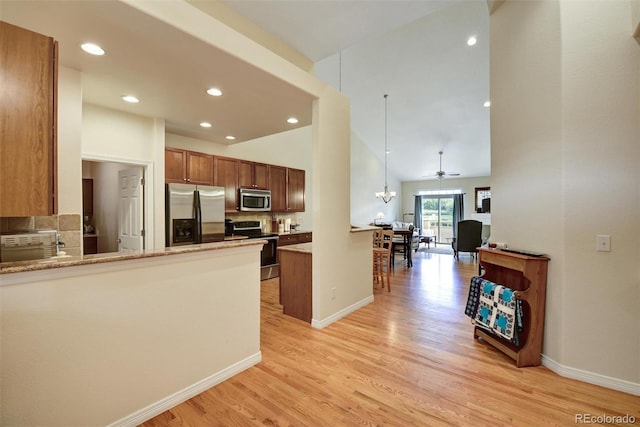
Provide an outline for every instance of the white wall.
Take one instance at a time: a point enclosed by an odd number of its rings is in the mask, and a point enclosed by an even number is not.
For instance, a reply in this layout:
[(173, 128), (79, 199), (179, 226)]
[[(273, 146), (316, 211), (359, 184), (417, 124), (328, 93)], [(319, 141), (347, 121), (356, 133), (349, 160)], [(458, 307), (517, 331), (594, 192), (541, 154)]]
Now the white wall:
[[(312, 208), (314, 241), (313, 250), (313, 318), (322, 325), (333, 316), (344, 312), (372, 295), (371, 276), (370, 268), (356, 268), (352, 266), (371, 266), (371, 236), (366, 233), (350, 233), (350, 202), (349, 170), (350, 148), (349, 110), (347, 99), (313, 76), (214, 19), (182, 2), (131, 2), (133, 6), (148, 14), (238, 57), (247, 63), (274, 75), (303, 90), (315, 97), (312, 130), (312, 176), (311, 183), (313, 190)], [(338, 289), (336, 299), (327, 300), (333, 286)], [(356, 245), (349, 245), (348, 241), (355, 241)]]
[(403, 213), (414, 213), (415, 196), (419, 191), (428, 190), (450, 190), (461, 189), (464, 194), (464, 219), (471, 219), (471, 215), (475, 212), (475, 187), (491, 187), (491, 177), (473, 177), (471, 178), (447, 178), (441, 181), (437, 180), (410, 181), (402, 183), (402, 189)]
[(351, 172), (350, 176), (351, 182), (351, 222), (355, 225), (364, 225), (372, 223), (378, 213), (383, 213), (385, 222), (391, 222), (395, 220), (402, 220), (401, 206), (403, 199), (400, 182), (393, 174), (388, 173), (388, 183), (389, 191), (396, 191), (396, 197), (386, 204), (382, 200), (375, 197), (375, 193), (383, 191), (384, 187), (384, 164), (359, 137), (356, 133), (351, 132), (351, 160), (350, 164)]
[(58, 156), (57, 161), (58, 167), (57, 171), (58, 189), (58, 214), (82, 214), (82, 185), (81, 136), (82, 106), (81, 72), (60, 66), (58, 72)]
[[(638, 263), (640, 255), (640, 129), (638, 97), (640, 93), (640, 46), (629, 36), (629, 4), (604, 5), (597, 2), (580, 2), (562, 1), (561, 5), (563, 53), (562, 69), (563, 87), (564, 174), (566, 265), (566, 296), (572, 296), (572, 304), (566, 306), (566, 359), (572, 366), (637, 383), (640, 395), (640, 270)], [(612, 253), (594, 252), (596, 234), (612, 235)], [(590, 318), (596, 310), (603, 320), (590, 325), (587, 341), (579, 337), (586, 332), (575, 320)], [(584, 171), (608, 170), (605, 180)], [(635, 324), (637, 333), (630, 340), (628, 327)], [(609, 316), (603, 307), (610, 308)], [(593, 341), (600, 345), (593, 349)]]
[[(553, 1), (505, 2), (491, 17), (492, 239), (550, 254), (544, 347), (545, 364), (561, 374), (640, 394), (640, 312), (640, 285), (638, 261), (640, 257), (640, 167), (640, 101), (640, 48), (631, 35), (629, 2), (576, 1)], [(612, 252), (596, 252), (596, 234), (612, 235)]]
[(90, 104), (84, 104), (82, 118), (82, 159), (135, 164), (146, 167), (145, 205), (147, 206), (147, 220), (146, 229), (151, 231), (147, 247), (153, 247), (160, 248), (165, 246), (164, 233), (164, 124), (161, 120), (134, 115)]
[(312, 202), (313, 198), (312, 161), (312, 127), (308, 126), (253, 140), (231, 145), (225, 145), (168, 133), (165, 139), (166, 146), (233, 158), (259, 162), (305, 170), (305, 212), (295, 214), (296, 220), (304, 230), (313, 230)]
[(104, 426), (126, 418), (117, 425), (135, 425), (157, 414), (152, 404), (165, 401), (168, 407), (177, 405), (176, 397), (185, 399), (214, 385), (233, 373), (260, 361), (260, 317), (259, 244), (244, 247), (32, 272), (4, 275), (0, 293), (2, 336), (1, 360), (2, 426)]
[(350, 128), (349, 100), (328, 85), (325, 89), (314, 103), (313, 116), (313, 172), (314, 192), (313, 207), (314, 225), (312, 262), (313, 266), (313, 317), (312, 324), (316, 327), (323, 327), (354, 309), (373, 300), (371, 276), (371, 242), (372, 234), (364, 232), (351, 233), (350, 210), (350, 146), (349, 142)]

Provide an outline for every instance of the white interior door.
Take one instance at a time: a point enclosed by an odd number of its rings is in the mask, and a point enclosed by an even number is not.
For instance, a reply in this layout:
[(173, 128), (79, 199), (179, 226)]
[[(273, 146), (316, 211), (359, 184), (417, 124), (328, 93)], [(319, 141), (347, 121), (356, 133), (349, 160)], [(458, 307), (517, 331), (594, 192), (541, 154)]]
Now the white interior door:
[(142, 182), (143, 168), (133, 168), (118, 171), (119, 192), (118, 251), (123, 252), (142, 249), (143, 235), (143, 199)]

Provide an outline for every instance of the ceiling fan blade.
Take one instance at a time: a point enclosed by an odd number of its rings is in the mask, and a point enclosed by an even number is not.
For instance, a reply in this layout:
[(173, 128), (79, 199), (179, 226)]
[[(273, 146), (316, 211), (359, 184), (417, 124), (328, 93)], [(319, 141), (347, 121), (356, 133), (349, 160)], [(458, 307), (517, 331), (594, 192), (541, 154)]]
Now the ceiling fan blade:
[(442, 164), (442, 158), (443, 152), (441, 149), (439, 152), (440, 159), (439, 162), (440, 168), (435, 174), (435, 176), (439, 179), (444, 179), (446, 175), (447, 176), (460, 176), (460, 173), (447, 173), (443, 171)]

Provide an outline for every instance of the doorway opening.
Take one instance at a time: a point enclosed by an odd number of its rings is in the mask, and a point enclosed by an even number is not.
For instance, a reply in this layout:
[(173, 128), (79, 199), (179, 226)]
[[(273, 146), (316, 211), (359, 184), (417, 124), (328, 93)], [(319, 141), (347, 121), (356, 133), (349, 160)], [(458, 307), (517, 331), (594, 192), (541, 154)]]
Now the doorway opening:
[(85, 254), (120, 252), (145, 249), (145, 201), (144, 178), (146, 171), (146, 166), (142, 165), (118, 162), (83, 160), (82, 165), (83, 189), (83, 241)]
[(423, 230), (430, 230), (436, 237), (437, 243), (450, 243), (453, 237), (453, 214), (454, 200), (452, 195), (432, 195), (423, 197), (422, 204), (423, 216), (422, 220), (423, 226)]

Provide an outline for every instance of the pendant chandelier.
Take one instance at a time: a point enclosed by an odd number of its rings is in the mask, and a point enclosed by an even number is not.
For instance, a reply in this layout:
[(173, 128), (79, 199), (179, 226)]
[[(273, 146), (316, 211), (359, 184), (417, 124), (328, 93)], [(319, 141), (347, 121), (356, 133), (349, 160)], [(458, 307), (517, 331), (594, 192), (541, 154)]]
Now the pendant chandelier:
[(390, 200), (396, 196), (396, 192), (391, 192), (388, 190), (387, 179), (387, 158), (388, 154), (387, 141), (387, 102), (388, 94), (384, 94), (385, 108), (385, 139), (384, 137), (385, 142), (384, 165), (385, 174), (384, 191), (375, 193), (376, 197), (381, 199), (387, 204)]

